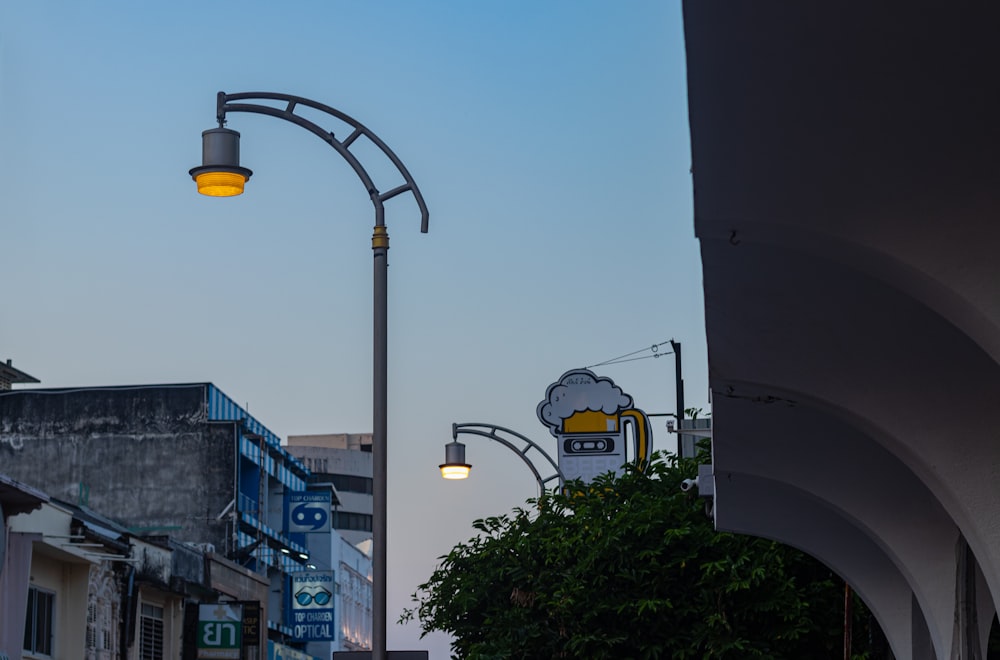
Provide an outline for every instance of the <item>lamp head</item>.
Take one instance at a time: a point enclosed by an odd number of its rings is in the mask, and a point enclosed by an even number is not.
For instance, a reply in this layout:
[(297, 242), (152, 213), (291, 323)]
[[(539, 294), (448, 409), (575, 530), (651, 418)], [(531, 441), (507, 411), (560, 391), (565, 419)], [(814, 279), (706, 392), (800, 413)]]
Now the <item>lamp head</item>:
[(446, 459), (445, 463), (439, 466), (443, 478), (448, 479), (464, 479), (468, 477), (472, 466), (465, 462), (465, 444), (456, 441), (446, 444)]
[(239, 142), (240, 134), (236, 131), (224, 128), (208, 129), (202, 133), (203, 166), (190, 169), (189, 173), (197, 184), (199, 193), (209, 196), (227, 197), (243, 194), (245, 184), (252, 174), (251, 170), (241, 167), (239, 161)]

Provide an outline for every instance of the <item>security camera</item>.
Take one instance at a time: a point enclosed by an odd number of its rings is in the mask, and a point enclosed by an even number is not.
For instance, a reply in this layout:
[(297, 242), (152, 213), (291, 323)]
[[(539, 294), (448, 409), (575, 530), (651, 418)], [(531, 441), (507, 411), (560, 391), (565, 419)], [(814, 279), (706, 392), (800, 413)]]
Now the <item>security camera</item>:
[(680, 487), (683, 492), (687, 492), (694, 488), (698, 487), (698, 483), (697, 479), (684, 479), (681, 483)]

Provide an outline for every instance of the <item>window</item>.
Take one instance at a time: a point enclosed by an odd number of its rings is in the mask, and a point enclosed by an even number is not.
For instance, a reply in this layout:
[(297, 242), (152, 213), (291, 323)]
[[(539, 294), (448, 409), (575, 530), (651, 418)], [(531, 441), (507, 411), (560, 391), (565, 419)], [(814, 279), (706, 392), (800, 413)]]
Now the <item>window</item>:
[(328, 473), (328, 459), (324, 458), (304, 458), (301, 459), (309, 470), (315, 473)]
[(105, 647), (99, 645), (103, 643), (103, 635), (99, 634), (100, 624), (98, 620), (98, 607), (96, 603), (92, 602), (88, 604), (86, 640), (86, 649), (90, 652), (87, 657), (93, 657), (95, 652)]
[(112, 657), (116, 649), (115, 640), (112, 633), (112, 629), (114, 618), (111, 603), (103, 599), (96, 602), (91, 602), (88, 606), (86, 641), (87, 656), (88, 660), (93, 659), (103, 660)]
[(372, 531), (372, 515), (368, 514), (354, 513), (338, 511), (334, 511), (333, 514), (332, 526), (336, 529), (341, 530)]
[(330, 477), (338, 491), (371, 494), (373, 493), (373, 478), (348, 475), (334, 474)]
[(139, 660), (162, 660), (164, 655), (163, 643), (164, 637), (163, 607), (143, 603), (141, 607), (140, 621)]
[(23, 649), (27, 652), (42, 655), (52, 655), (53, 647), (54, 593), (41, 590), (34, 587), (29, 586)]

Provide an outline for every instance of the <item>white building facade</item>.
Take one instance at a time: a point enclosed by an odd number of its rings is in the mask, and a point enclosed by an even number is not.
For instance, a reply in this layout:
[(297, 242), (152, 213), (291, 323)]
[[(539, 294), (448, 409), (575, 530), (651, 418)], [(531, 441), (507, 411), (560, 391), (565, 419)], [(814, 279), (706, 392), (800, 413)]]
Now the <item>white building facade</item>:
[(686, 0), (684, 6), (696, 234), (701, 245), (713, 424), (716, 527), (776, 539), (814, 554), (847, 580), (874, 612), (897, 658), (950, 660), (982, 657), (1000, 599), (1000, 519), (996, 486), (1000, 477), (1000, 438), (992, 414), (1000, 397), (1000, 171), (999, 88), (994, 82), (1000, 54), (996, 33), (1000, 9), (995, 3), (873, 3), (856, 0), (807, 2)]

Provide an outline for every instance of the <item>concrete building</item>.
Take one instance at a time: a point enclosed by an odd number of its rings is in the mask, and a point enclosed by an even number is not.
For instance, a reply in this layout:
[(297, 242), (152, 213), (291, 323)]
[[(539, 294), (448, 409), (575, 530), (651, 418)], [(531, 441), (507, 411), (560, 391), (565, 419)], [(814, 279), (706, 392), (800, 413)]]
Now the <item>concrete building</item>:
[(319, 571), (333, 571), (336, 587), (333, 598), (336, 623), (334, 640), (328, 641), (313, 641), (306, 644), (305, 651), (316, 658), (328, 658), (336, 651), (363, 651), (371, 649), (372, 628), (372, 565), (370, 553), (370, 541), (358, 547), (350, 543), (339, 534), (335, 533), (310, 535), (309, 546), (311, 554), (311, 563)]
[[(13, 660), (40, 658), (85, 658), (89, 660), (144, 660), (148, 658), (195, 658), (197, 637), (192, 634), (201, 603), (217, 603), (223, 600), (267, 602), (268, 584), (265, 579), (214, 554), (162, 537), (139, 538), (116, 522), (86, 507), (54, 499), (0, 474), (0, 500), (8, 514), (0, 546), (7, 559), (0, 561), (0, 656)], [(263, 659), (263, 638), (243, 636), (243, 658)]]
[[(192, 544), (204, 553), (231, 559), (238, 567), (270, 586), (262, 601), (268, 639), (293, 646), (297, 644), (290, 622), (289, 575), (306, 567), (310, 551), (284, 533), (288, 492), (305, 492), (310, 474), (301, 462), (286, 452), (275, 435), (210, 383), (193, 384), (0, 391), (0, 466), (15, 478), (68, 501), (76, 501), (113, 515), (135, 536), (166, 536), (177, 542)], [(214, 590), (240, 590), (240, 583), (258, 579), (234, 574), (228, 588), (222, 575)]]
[(372, 437), (371, 433), (353, 434), (343, 433), (339, 434), (292, 435), (287, 438), (286, 450), (298, 458), (312, 471), (317, 481), (325, 481), (333, 484), (337, 498), (333, 513), (333, 527), (347, 540), (355, 545), (372, 539), (373, 490)]
[(313, 642), (307, 645), (306, 650), (317, 657), (329, 657), (331, 652), (365, 650), (371, 647), (372, 617), (371, 551), (373, 499), (372, 434), (342, 434), (296, 435), (288, 436), (285, 449), (300, 460), (312, 473), (310, 489), (329, 489), (331, 493), (331, 524), (335, 534), (306, 534), (312, 564), (319, 568), (333, 570), (337, 581), (336, 609), (338, 616), (337, 640), (333, 643)]
[(882, 4), (852, 0), (806, 2), (686, 0), (684, 6), (696, 232), (701, 244), (714, 435), (715, 520), (718, 528), (773, 538), (808, 551), (842, 575), (871, 607), (898, 658), (985, 658), (984, 646), (1000, 600), (1000, 518), (997, 514), (1000, 444), (992, 414), (1000, 395), (1000, 262), (995, 251), (1000, 242), (1000, 89), (995, 82), (1000, 56), (1000, 5), (984, 2)]
[[(67, 500), (109, 511), (128, 526), (129, 535), (194, 549), (213, 559), (203, 577), (211, 592), (224, 599), (259, 603), (272, 648), (289, 657), (304, 650), (324, 658), (334, 651), (368, 649), (371, 642), (371, 571), (369, 547), (356, 548), (335, 532), (306, 533), (291, 531), (289, 501), (298, 494), (325, 491), (332, 506), (320, 514), (335, 520), (341, 501), (330, 479), (314, 477), (304, 465), (281, 447), (280, 439), (210, 383), (8, 391), (0, 394), (0, 465), (20, 479), (37, 484)], [(294, 624), (293, 577), (311, 571), (331, 571), (337, 586), (331, 610), (336, 619), (326, 641), (308, 641)], [(370, 453), (356, 450), (367, 462), (370, 475)]]
[(124, 528), (90, 511), (56, 500), (51, 500), (35, 511), (10, 518), (11, 536), (32, 539), (24, 604), (9, 614), (15, 626), (20, 622), (22, 641), (13, 657), (34, 658), (54, 657), (59, 658), (82, 657), (98, 659), (153, 657), (181, 657), (185, 596), (171, 590), (172, 549), (131, 537)]

